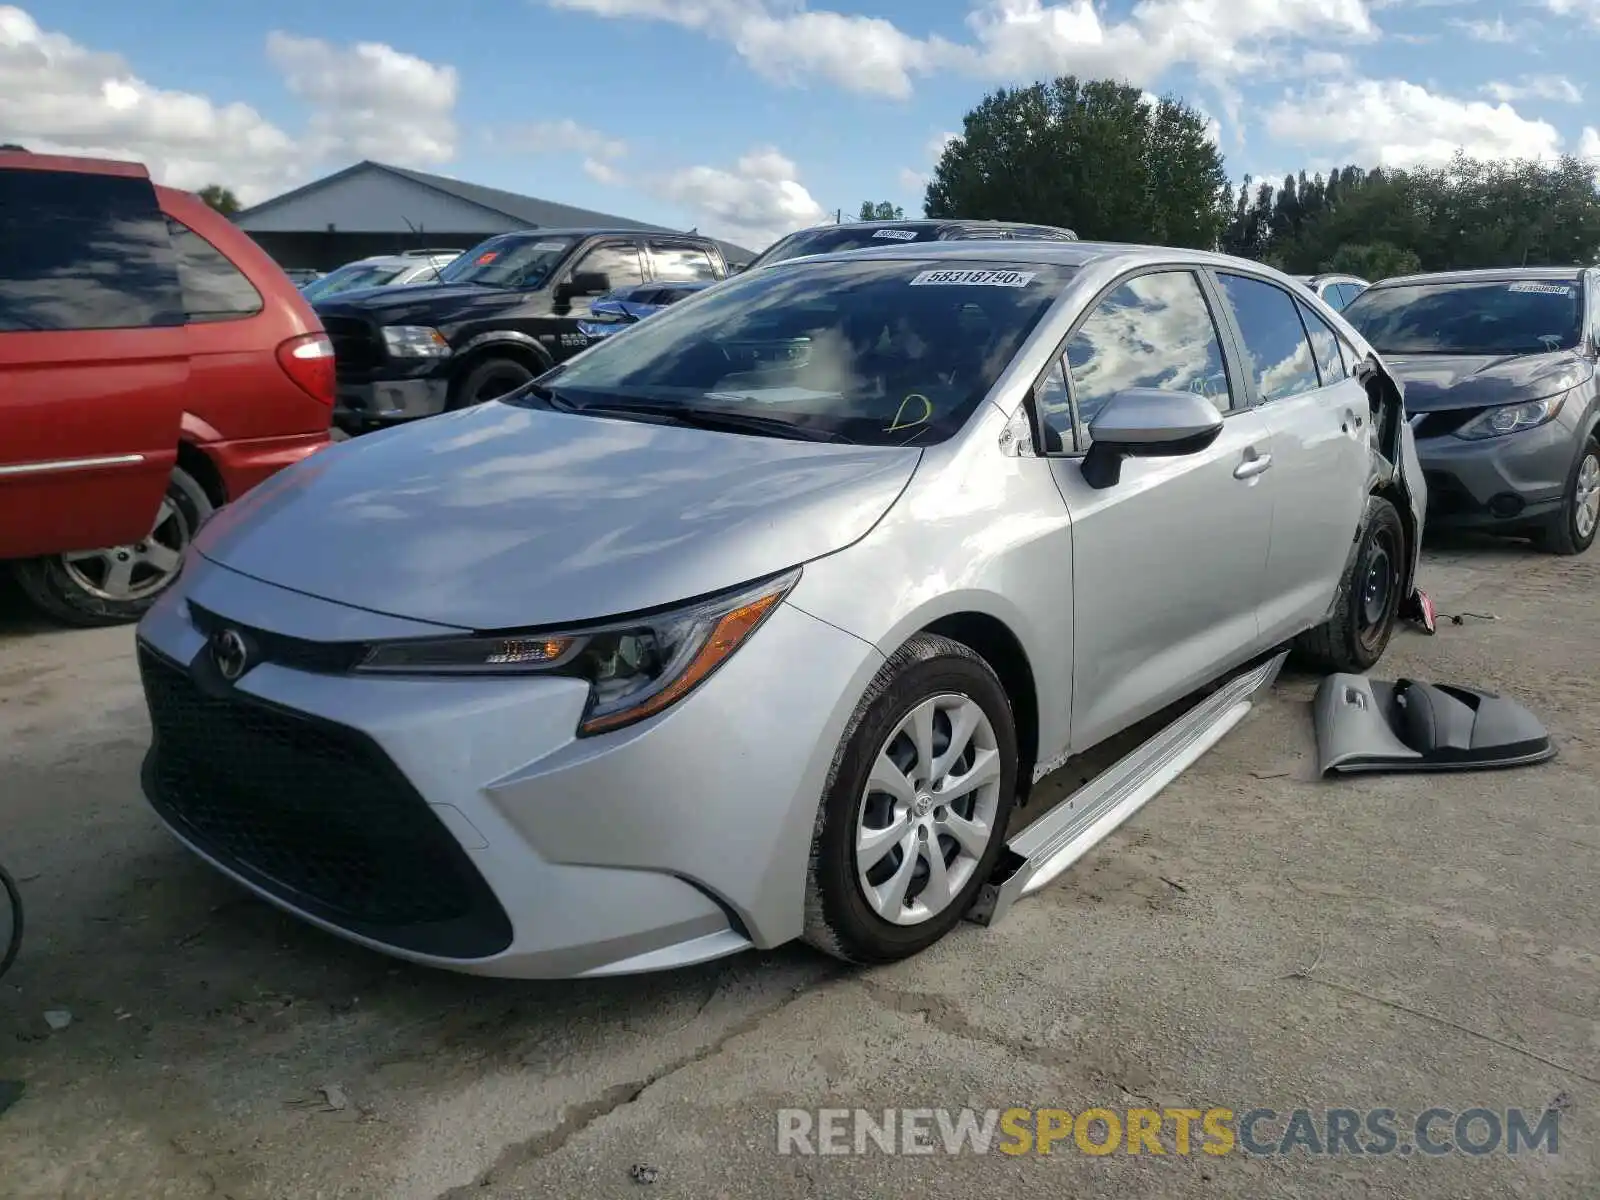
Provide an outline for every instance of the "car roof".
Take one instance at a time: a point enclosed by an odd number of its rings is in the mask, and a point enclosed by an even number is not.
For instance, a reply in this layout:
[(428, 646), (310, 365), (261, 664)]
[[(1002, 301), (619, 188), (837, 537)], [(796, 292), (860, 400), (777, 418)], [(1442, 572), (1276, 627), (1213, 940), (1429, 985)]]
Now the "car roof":
[(836, 230), (879, 228), (983, 228), (1008, 229), (1045, 229), (1066, 231), (1064, 227), (1059, 227), (1033, 222), (1022, 222), (972, 218), (909, 218), (911, 219), (858, 221), (818, 225), (795, 231), (798, 235)]
[(1566, 280), (1582, 275), (1587, 268), (1577, 265), (1567, 266), (1505, 267), (1415, 274), (1384, 279), (1373, 287), (1385, 287), (1406, 284), (1431, 283), (1462, 283), (1549, 279)]
[(708, 235), (670, 230), (627, 229), (614, 227), (595, 226), (591, 227), (562, 227), (556, 228), (534, 227), (508, 231), (502, 234), (491, 235), (495, 238), (508, 237), (529, 237), (534, 238), (608, 236), (642, 237), (648, 239), (678, 238), (710, 243), (716, 241)]
[(39, 154), (24, 150), (0, 151), (0, 169), (21, 169), (136, 178), (148, 178), (148, 169), (139, 162), (71, 156)]
[(875, 259), (1026, 262), (1078, 267), (1109, 258), (1127, 258), (1131, 265), (1141, 262), (1228, 266), (1249, 266), (1276, 273), (1260, 264), (1217, 253), (1192, 249), (1123, 243), (1072, 241), (1018, 241), (1003, 242), (961, 241), (909, 243), (819, 254), (772, 264), (772, 269), (780, 269), (792, 263), (827, 261), (861, 261)]

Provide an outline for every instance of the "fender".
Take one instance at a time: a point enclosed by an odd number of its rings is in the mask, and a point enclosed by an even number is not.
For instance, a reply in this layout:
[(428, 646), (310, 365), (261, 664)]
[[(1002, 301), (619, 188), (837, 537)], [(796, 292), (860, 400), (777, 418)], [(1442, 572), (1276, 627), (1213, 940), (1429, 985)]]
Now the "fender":
[(458, 360), (484, 348), (499, 345), (508, 345), (531, 351), (546, 369), (554, 365), (551, 355), (533, 336), (519, 331), (506, 329), (488, 331), (475, 335), (456, 349), (452, 357)]
[(223, 440), (220, 432), (201, 418), (192, 413), (186, 411), (181, 414), (180, 425), (180, 441), (201, 445)]

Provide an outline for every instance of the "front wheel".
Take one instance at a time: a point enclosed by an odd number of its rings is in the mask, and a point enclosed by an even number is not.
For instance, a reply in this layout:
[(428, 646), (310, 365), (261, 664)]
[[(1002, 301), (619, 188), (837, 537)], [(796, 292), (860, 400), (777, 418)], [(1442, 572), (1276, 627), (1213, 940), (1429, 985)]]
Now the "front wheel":
[(1014, 721), (1008, 697), (991, 667), (970, 648), (945, 638), (923, 634), (913, 638), (879, 671), (849, 723), (823, 795), (813, 840), (807, 890), (805, 940), (828, 954), (852, 963), (884, 963), (914, 955), (942, 938), (966, 913), (1000, 853), (1015, 791), (1018, 766)]
[(14, 567), (20, 587), (38, 609), (62, 623), (82, 627), (113, 625), (136, 621), (177, 577), (183, 556), (198, 529), (215, 508), (201, 485), (187, 471), (175, 467), (149, 533), (142, 540), (124, 545), (20, 561)]
[(479, 405), (507, 394), (536, 378), (534, 372), (520, 362), (505, 358), (489, 358), (472, 367), (453, 390), (449, 403), (451, 411)]
[(1535, 538), (1540, 547), (1553, 553), (1568, 556), (1583, 553), (1593, 544), (1600, 521), (1600, 441), (1592, 437), (1587, 440), (1569, 475), (1561, 506)]
[(1342, 585), (1334, 610), (1328, 622), (1302, 635), (1294, 648), (1312, 664), (1333, 672), (1365, 673), (1381, 659), (1396, 625), (1407, 558), (1405, 528), (1393, 503), (1375, 496), (1369, 500), (1367, 519), (1356, 554)]

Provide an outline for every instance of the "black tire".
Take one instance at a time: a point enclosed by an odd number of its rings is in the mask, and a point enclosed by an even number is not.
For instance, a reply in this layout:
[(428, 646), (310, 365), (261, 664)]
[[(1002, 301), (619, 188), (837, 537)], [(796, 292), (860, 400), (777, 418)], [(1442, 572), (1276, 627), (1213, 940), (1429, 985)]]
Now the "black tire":
[[(126, 595), (119, 594), (119, 589), (98, 589), (90, 567), (74, 561), (78, 556), (69, 554), (19, 561), (13, 570), (22, 590), (37, 609), (60, 623), (80, 627), (110, 626), (137, 621), (177, 577), (177, 569), (159, 578), (150, 573), (154, 568), (141, 567)], [(199, 481), (180, 467), (173, 468), (163, 502), (170, 515), (160, 520), (150, 539), (180, 556), (215, 506)], [(131, 547), (104, 550), (105, 555), (115, 555), (120, 551), (133, 552)]]
[(1579, 490), (1585, 479), (1585, 470), (1600, 471), (1600, 441), (1592, 434), (1585, 442), (1570, 471), (1560, 508), (1549, 520), (1548, 524), (1536, 532), (1534, 541), (1542, 549), (1557, 555), (1571, 556), (1586, 552), (1594, 542), (1599, 525), (1591, 524), (1586, 533), (1581, 530)]
[(14, 880), (4, 867), (0, 865), (0, 903), (9, 908), (9, 934), (4, 945), (0, 947), (0, 977), (4, 977), (15, 961), (21, 947), (24, 927), (23, 905), (20, 892)]
[(536, 373), (517, 360), (501, 357), (491, 357), (476, 363), (452, 388), (448, 409), (454, 411), (478, 405), (510, 392), (534, 379)]
[[(991, 871), (1005, 841), (1006, 826), (1015, 797), (1018, 760), (1014, 719), (1008, 696), (992, 668), (969, 647), (942, 637), (920, 633), (908, 641), (879, 671), (850, 719), (825, 785), (813, 836), (806, 893), (804, 941), (833, 957), (856, 964), (886, 963), (912, 956), (938, 941), (962, 919)], [(987, 845), (969, 879), (945, 908), (915, 925), (895, 925), (874, 911), (863, 894), (857, 877), (855, 834), (874, 759), (901, 721), (925, 700), (948, 693), (968, 698), (980, 707), (994, 732), (1000, 767), (998, 802)]]
[[(1365, 673), (1380, 660), (1392, 636), (1400, 607), (1402, 580), (1409, 558), (1405, 529), (1397, 510), (1389, 501), (1373, 496), (1369, 501), (1356, 555), (1340, 588), (1338, 600), (1330, 620), (1304, 634), (1294, 644), (1298, 655), (1309, 665), (1336, 672)], [(1375, 580), (1375, 573), (1385, 576), (1382, 582)], [(1376, 583), (1378, 595), (1372, 594)]]

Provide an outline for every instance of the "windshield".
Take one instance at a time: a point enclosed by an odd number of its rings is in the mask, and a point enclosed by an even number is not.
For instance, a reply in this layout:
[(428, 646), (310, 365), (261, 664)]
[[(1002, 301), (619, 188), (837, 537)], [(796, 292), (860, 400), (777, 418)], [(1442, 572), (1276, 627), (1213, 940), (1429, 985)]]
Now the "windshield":
[(802, 230), (778, 241), (751, 262), (749, 269), (808, 255), (851, 251), (875, 246), (880, 247), (904, 243), (934, 240), (938, 231), (936, 226), (905, 227), (885, 226), (826, 226), (821, 228)]
[(318, 300), (334, 294), (359, 288), (379, 287), (386, 285), (405, 270), (405, 266), (354, 263), (343, 266), (304, 286), (301, 293), (309, 300)]
[(1570, 349), (1579, 343), (1582, 319), (1582, 291), (1576, 278), (1422, 283), (1369, 288), (1347, 306), (1342, 314), (1380, 353), (1396, 355), (1417, 354), (1514, 355)]
[(647, 404), (663, 412), (700, 410), (756, 416), (870, 445), (931, 444), (951, 436), (971, 414), (1076, 270), (1052, 264), (962, 260), (958, 266), (914, 259), (802, 263), (737, 277), (651, 316), (623, 337), (603, 342), (539, 380), (563, 401), (574, 405)]
[(440, 280), (452, 284), (471, 284), (521, 290), (532, 290), (543, 286), (558, 263), (577, 239), (570, 237), (543, 237), (525, 234), (499, 236), (488, 240), (463, 254), (441, 269)]

